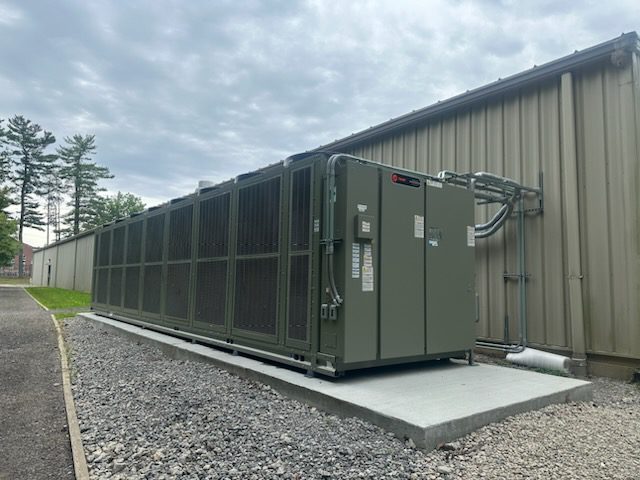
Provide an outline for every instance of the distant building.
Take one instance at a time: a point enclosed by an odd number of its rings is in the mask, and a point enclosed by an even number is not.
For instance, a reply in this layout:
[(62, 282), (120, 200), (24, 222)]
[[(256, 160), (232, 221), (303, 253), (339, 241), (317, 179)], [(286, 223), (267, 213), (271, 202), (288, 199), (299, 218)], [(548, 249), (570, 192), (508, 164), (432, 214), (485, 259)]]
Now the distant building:
[[(19, 276), (19, 270), (20, 254), (15, 255), (12, 261), (9, 265), (0, 267), (0, 276)], [(25, 243), (23, 244), (24, 250), (24, 263), (23, 276), (30, 276), (31, 272), (33, 256), (33, 247)]]

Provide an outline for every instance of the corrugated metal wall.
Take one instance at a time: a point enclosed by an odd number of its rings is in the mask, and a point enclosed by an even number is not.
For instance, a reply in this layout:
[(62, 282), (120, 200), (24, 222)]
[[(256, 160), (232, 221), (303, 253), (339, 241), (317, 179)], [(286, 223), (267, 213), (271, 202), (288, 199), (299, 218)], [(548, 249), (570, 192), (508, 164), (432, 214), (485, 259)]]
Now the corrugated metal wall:
[(43, 285), (42, 274), (43, 276), (44, 258), (44, 251), (40, 250), (41, 251), (34, 252), (33, 257), (32, 273), (31, 284), (39, 286), (39, 285)]
[(68, 289), (90, 292), (92, 283), (94, 234), (80, 236), (50, 245), (34, 253), (33, 262), (33, 272), (31, 283), (37, 286), (47, 286), (48, 272), (48, 265), (51, 264), (51, 269), (49, 286)]
[(94, 253), (94, 235), (89, 235), (76, 240), (76, 266), (75, 275), (76, 279), (75, 284), (75, 289), (90, 292), (91, 291)]
[(74, 289), (75, 273), (75, 263), (76, 265), (75, 251), (76, 241), (72, 241), (59, 245), (57, 254), (55, 282), (54, 286), (72, 290)]
[[(444, 169), (459, 171), (487, 171), (513, 178), (528, 186), (538, 186), (540, 171), (544, 176), (544, 213), (526, 217), (526, 264), (530, 277), (527, 283), (528, 335), (532, 343), (550, 347), (571, 348), (571, 330), (569, 320), (566, 252), (569, 247), (564, 219), (567, 214), (563, 200), (563, 170), (560, 77), (518, 92), (437, 117), (396, 134), (376, 139), (349, 151), (355, 155), (432, 174)], [(604, 63), (573, 74), (576, 144), (579, 180), (580, 233), (582, 245), (583, 291), (588, 352), (640, 358), (640, 311), (637, 298), (639, 293), (640, 243), (638, 236), (639, 213), (638, 91), (638, 59), (634, 53), (632, 62), (621, 68)], [(497, 340), (517, 337), (518, 308), (517, 281), (503, 280), (503, 274), (517, 272), (515, 221), (510, 221), (506, 228), (493, 237), (477, 242), (477, 287), (480, 294), (481, 316), (478, 335), (483, 338)], [(478, 207), (477, 222), (486, 220), (491, 212), (487, 207)]]

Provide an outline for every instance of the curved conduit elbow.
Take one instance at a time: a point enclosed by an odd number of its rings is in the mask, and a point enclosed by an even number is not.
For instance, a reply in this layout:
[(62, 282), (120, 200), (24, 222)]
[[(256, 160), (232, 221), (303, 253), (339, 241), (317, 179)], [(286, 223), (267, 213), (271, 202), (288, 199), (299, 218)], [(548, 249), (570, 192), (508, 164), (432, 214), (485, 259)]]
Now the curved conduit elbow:
[(484, 224), (476, 225), (475, 238), (486, 238), (494, 234), (502, 227), (513, 211), (513, 207), (515, 202), (515, 198), (511, 198), (507, 203), (503, 205), (490, 221)]

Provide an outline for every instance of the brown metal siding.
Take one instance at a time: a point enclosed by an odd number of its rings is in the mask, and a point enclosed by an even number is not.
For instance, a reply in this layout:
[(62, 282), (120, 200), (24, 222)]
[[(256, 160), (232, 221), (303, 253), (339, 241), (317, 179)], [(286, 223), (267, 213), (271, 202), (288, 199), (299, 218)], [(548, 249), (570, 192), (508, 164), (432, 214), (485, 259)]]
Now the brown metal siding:
[(31, 283), (38, 286), (47, 286), (48, 261), (51, 260), (51, 275), (50, 286), (87, 292), (91, 291), (94, 251), (94, 243), (95, 235), (91, 234), (79, 236), (53, 245), (47, 246), (33, 254), (34, 270)]
[[(488, 171), (513, 178), (527, 185), (537, 186), (539, 171), (544, 173), (545, 210), (543, 215), (529, 216), (526, 220), (528, 285), (528, 332), (531, 343), (554, 347), (571, 347), (567, 283), (565, 210), (563, 202), (561, 107), (560, 81), (559, 77), (515, 93), (440, 116), (395, 134), (373, 139), (350, 150), (353, 154), (407, 168), (433, 173), (446, 169), (461, 171)], [(605, 63), (574, 74), (574, 94), (580, 189), (581, 238), (583, 243), (583, 288), (588, 351), (640, 358), (639, 280), (638, 199), (638, 79), (631, 74), (638, 69), (636, 56), (633, 64), (620, 68)], [(518, 302), (516, 282), (503, 280), (503, 272), (516, 272), (515, 222), (510, 222), (502, 232), (477, 243), (477, 287), (480, 294), (481, 319), (478, 331), (480, 338), (503, 339), (505, 318), (508, 314), (510, 335), (513, 339), (517, 334)], [(478, 207), (478, 222), (488, 219), (488, 207)]]
[(640, 356), (640, 337), (638, 299), (638, 227), (636, 213), (639, 205), (637, 184), (638, 166), (637, 136), (633, 134), (635, 122), (633, 68), (618, 69), (593, 69), (575, 78), (577, 150), (581, 168), (580, 173), (581, 234), (583, 241), (583, 269), (585, 276), (585, 312), (587, 316), (587, 346), (592, 352), (613, 353), (628, 356)]

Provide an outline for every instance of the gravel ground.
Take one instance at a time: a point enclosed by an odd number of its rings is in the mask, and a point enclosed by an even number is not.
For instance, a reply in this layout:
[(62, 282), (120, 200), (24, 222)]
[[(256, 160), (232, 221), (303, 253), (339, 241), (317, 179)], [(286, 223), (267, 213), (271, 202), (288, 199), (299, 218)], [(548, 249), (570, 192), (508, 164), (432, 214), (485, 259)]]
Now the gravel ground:
[(166, 359), (157, 348), (136, 343), (104, 331), (82, 319), (68, 319), (66, 330), (73, 357), (75, 399), (86, 452), (92, 478), (133, 479), (207, 478), (216, 479), (398, 478), (489, 479), (640, 479), (640, 387), (606, 379), (595, 379), (595, 397), (592, 403), (554, 405), (492, 424), (428, 454), (372, 425), (354, 418), (343, 419), (287, 398), (267, 386), (241, 379), (211, 365)]

